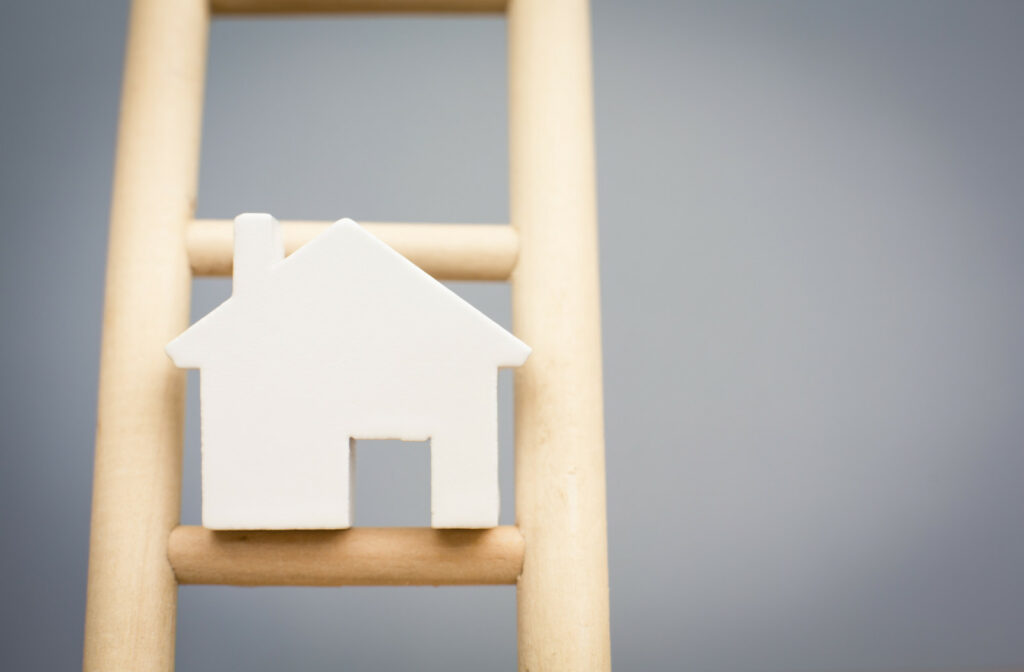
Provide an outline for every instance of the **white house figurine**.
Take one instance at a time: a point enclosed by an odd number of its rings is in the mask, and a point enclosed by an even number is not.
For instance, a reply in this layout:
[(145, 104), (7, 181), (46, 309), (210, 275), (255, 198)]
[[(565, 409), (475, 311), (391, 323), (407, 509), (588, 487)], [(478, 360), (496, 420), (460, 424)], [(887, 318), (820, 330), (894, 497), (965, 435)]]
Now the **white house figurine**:
[(234, 221), (233, 295), (165, 347), (177, 367), (200, 369), (203, 525), (213, 529), (347, 528), (353, 525), (355, 439), (431, 440), (431, 525), (436, 528), (481, 528), (497, 526), (499, 507), (497, 443), (497, 368), (521, 366), (531, 352), (529, 347), (351, 220), (342, 219), (286, 259), (280, 224), (268, 214), (243, 214)]

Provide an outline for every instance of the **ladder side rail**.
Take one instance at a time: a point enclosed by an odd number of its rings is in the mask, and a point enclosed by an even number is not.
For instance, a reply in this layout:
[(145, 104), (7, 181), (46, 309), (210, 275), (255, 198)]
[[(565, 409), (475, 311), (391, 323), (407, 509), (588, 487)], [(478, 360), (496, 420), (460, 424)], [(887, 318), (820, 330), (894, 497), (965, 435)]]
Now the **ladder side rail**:
[(525, 544), (524, 566), (518, 585), (519, 670), (597, 671), (610, 670), (602, 376), (589, 12), (587, 0), (511, 0), (508, 8), (510, 157), (510, 220), (519, 233), (519, 258), (512, 275), (513, 321), (516, 334), (534, 349), (530, 359), (516, 371), (515, 427), (516, 515)]
[(179, 520), (185, 377), (164, 354), (164, 345), (188, 326), (191, 277), (183, 227), (194, 217), (209, 14), (207, 0), (133, 0), (130, 14), (111, 211), (101, 361), (83, 667), (87, 672), (170, 671), (174, 665), (177, 582), (166, 555), (168, 536)]

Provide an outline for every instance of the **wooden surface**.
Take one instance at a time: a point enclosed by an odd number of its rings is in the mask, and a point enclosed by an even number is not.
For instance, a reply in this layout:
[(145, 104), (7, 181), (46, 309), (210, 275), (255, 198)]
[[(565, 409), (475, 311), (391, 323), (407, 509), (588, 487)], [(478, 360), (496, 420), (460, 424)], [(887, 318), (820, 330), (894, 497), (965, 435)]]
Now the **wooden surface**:
[(372, 13), (499, 13), (505, 10), (506, 0), (211, 0), (212, 12), (219, 14), (301, 13), (340, 13), (349, 12)]
[[(129, 34), (110, 233), (85, 642), (86, 671), (173, 670), (177, 581), (201, 583), (332, 585), (378, 583), (508, 583), (517, 579), (520, 670), (589, 671), (610, 670), (598, 273), (588, 6), (586, 0), (512, 0), (508, 6), (511, 228), (493, 225), (474, 232), (435, 224), (416, 230), (381, 225), (384, 240), (440, 278), (501, 280), (512, 276), (515, 333), (535, 350), (516, 378), (516, 526), (482, 532), (393, 529), (338, 532), (216, 533), (200, 528), (178, 527), (184, 380), (162, 350), (187, 324), (191, 272), (230, 274), (231, 228), (214, 221), (193, 221), (209, 7), (203, 0), (134, 0)], [(502, 11), (504, 0), (212, 0), (212, 10), (222, 13), (365, 11)], [(285, 232), (292, 250), (325, 224), (294, 222)]]
[(513, 276), (513, 321), (515, 334), (534, 349), (530, 359), (516, 373), (516, 519), (527, 544), (523, 572), (518, 584), (519, 670), (596, 672), (610, 669), (601, 353), (594, 154), (588, 6), (586, 0), (511, 0), (508, 13), (510, 109), (510, 219), (520, 235), (520, 254)]
[[(391, 223), (364, 223), (366, 229), (439, 280), (494, 281), (507, 280), (515, 265), (518, 252), (518, 237), (514, 229), (505, 225)], [(196, 275), (226, 276), (232, 273), (233, 224), (231, 220), (203, 220), (193, 221), (188, 228), (187, 242), (191, 266)], [(283, 221), (283, 228), (286, 254), (290, 254), (327, 228), (332, 222), (298, 221)]]
[(216, 532), (204, 528), (183, 526), (170, 533), (168, 555), (179, 582), (185, 584), (272, 585), (334, 586), (347, 585), (425, 585), (514, 584), (522, 566), (523, 539), (516, 527), (507, 526), (484, 530), (435, 530), (427, 528), (356, 528), (336, 531)]
[(177, 586), (165, 553), (168, 533), (177, 524), (180, 506), (181, 456), (185, 378), (163, 352), (164, 345), (188, 324), (191, 281), (183, 234), (195, 201), (208, 20), (205, 0), (135, 0), (131, 13), (122, 98), (110, 228), (101, 363), (83, 668), (88, 672), (167, 671), (173, 669)]

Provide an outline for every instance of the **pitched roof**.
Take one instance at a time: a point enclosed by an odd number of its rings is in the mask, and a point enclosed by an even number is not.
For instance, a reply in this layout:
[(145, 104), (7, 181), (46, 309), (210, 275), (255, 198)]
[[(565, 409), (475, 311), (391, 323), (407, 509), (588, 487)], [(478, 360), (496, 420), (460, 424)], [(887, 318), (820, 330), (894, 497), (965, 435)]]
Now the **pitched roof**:
[[(276, 330), (302, 342), (288, 345), (313, 347), (322, 341), (315, 332), (343, 330), (364, 347), (393, 347), (403, 340), (434, 341), (452, 350), (449, 357), (456, 360), (470, 347), (485, 351), (493, 366), (518, 366), (524, 362), (531, 349), (466, 301), (351, 220), (342, 219), (285, 259), (267, 265), (260, 278), (242, 278), (244, 282), (257, 281), (241, 293), (237, 273), (232, 297), (202, 318), (167, 346), (167, 352), (178, 366), (190, 368), (202, 367), (238, 344), (222, 337), (231, 330), (251, 328), (254, 335)], [(246, 216), (236, 219), (236, 255), (239, 251), (237, 236), (245, 234)], [(302, 323), (300, 337), (281, 323), (287, 320)], [(276, 240), (278, 223), (268, 216), (259, 216), (273, 227)]]

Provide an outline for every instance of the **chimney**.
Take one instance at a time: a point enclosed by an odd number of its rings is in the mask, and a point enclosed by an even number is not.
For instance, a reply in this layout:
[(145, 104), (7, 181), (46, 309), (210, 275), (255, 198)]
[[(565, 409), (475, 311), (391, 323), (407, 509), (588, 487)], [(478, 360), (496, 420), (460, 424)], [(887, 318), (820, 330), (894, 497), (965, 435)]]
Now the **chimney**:
[(245, 213), (234, 219), (233, 295), (239, 295), (250, 292), (260, 286), (268, 276), (271, 265), (284, 259), (284, 245), (280, 224), (273, 216), (263, 213)]

